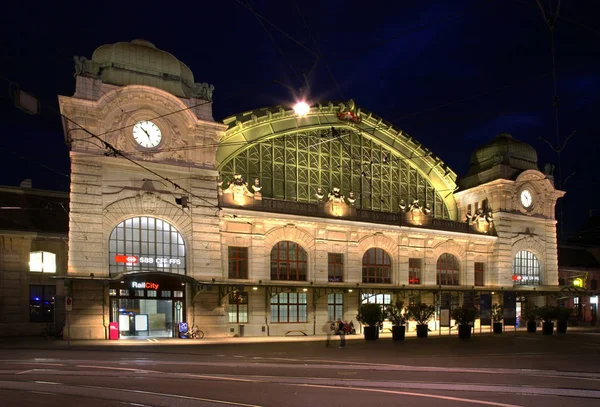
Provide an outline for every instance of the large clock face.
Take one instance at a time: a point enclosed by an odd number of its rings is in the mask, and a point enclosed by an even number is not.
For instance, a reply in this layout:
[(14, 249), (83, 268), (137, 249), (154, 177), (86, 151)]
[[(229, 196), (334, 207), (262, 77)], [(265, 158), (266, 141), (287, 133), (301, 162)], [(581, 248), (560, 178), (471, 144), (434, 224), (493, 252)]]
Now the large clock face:
[(526, 209), (531, 207), (533, 202), (532, 197), (532, 195), (530, 191), (526, 189), (525, 189), (521, 191), (520, 197), (521, 203)]
[(147, 148), (152, 148), (157, 146), (161, 143), (162, 135), (160, 128), (154, 123), (150, 121), (140, 121), (134, 125), (133, 130), (133, 136), (136, 142), (141, 146)]

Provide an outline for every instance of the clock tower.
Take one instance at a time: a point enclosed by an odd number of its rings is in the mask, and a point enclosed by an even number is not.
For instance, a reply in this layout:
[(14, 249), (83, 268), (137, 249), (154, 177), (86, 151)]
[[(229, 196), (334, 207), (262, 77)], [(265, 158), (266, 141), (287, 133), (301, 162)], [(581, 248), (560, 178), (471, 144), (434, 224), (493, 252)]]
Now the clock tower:
[[(534, 148), (506, 133), (501, 133), (489, 143), (477, 149), (472, 153), (468, 173), (460, 182), (460, 190), (455, 195), (461, 219), (468, 223), (482, 214), (491, 215), (498, 241), (492, 254), (492, 273), (487, 276), (487, 283), (506, 289), (519, 285), (558, 285), (558, 275), (557, 240), (555, 210), (557, 200), (565, 194), (555, 188), (552, 174), (539, 172), (537, 161), (537, 154)], [(520, 275), (522, 261), (535, 262), (539, 275)]]
[[(204, 308), (195, 306), (197, 288), (190, 282), (222, 276), (217, 191), (216, 148), (227, 127), (214, 121), (212, 114), (213, 85), (195, 82), (193, 73), (183, 62), (144, 39), (101, 46), (94, 51), (91, 58), (75, 57), (75, 73), (76, 87), (74, 96), (59, 96), (66, 141), (70, 148), (71, 170), (68, 272), (66, 284), (73, 301), (71, 334), (75, 338), (105, 338), (108, 331), (108, 322), (119, 322), (121, 336), (130, 332), (121, 311), (128, 297), (137, 304), (131, 315), (148, 315), (146, 325), (158, 332), (179, 322), (193, 320)], [(213, 306), (204, 313), (215, 314)], [(211, 325), (208, 318), (203, 324)]]

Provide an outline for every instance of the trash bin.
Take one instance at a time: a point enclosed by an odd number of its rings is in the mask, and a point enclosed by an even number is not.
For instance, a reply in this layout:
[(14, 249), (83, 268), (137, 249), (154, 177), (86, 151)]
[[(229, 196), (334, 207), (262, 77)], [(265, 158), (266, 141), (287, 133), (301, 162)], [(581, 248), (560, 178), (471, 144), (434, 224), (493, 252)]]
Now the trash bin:
[(239, 336), (242, 337), (244, 336), (244, 330), (245, 326), (243, 325), (239, 325)]

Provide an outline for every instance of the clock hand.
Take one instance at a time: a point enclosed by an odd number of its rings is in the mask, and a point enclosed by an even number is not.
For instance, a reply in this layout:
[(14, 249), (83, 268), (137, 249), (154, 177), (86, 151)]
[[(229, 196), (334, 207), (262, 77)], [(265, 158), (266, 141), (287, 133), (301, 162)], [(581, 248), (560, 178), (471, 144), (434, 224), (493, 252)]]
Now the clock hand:
[(144, 128), (140, 126), (140, 127), (144, 132), (147, 136), (150, 142), (150, 138), (151, 139), (149, 134)]

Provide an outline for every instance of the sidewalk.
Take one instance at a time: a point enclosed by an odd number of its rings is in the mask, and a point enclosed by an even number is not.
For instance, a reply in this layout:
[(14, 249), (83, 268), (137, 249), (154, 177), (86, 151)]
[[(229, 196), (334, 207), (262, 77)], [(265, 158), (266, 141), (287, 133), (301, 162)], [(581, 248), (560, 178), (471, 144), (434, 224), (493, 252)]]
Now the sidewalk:
[[(149, 346), (187, 346), (235, 344), (270, 343), (303, 342), (317, 342), (326, 340), (326, 335), (318, 335), (314, 336), (286, 336), (250, 337), (226, 337), (195, 339), (165, 338), (147, 338), (112, 340), (75, 340), (69, 341), (65, 339), (49, 339), (42, 337), (0, 337), (0, 349), (4, 350), (13, 349), (59, 349), (74, 348), (91, 350), (95, 348), (113, 348)], [(428, 339), (449, 337), (457, 335), (457, 330), (445, 328), (441, 331), (430, 331)], [(567, 333), (591, 333), (600, 334), (600, 326), (594, 327), (569, 327)], [(525, 328), (506, 329), (502, 335), (528, 335)], [(346, 335), (346, 341), (361, 341), (365, 339), (361, 333), (354, 335)], [(493, 335), (492, 330), (480, 332), (478, 328), (472, 335), (476, 337)], [(380, 339), (391, 339), (391, 332), (380, 332)], [(416, 338), (416, 332), (412, 330), (406, 333), (406, 339)], [(339, 336), (332, 335), (332, 339), (337, 340)], [(541, 329), (534, 335), (541, 335)]]

